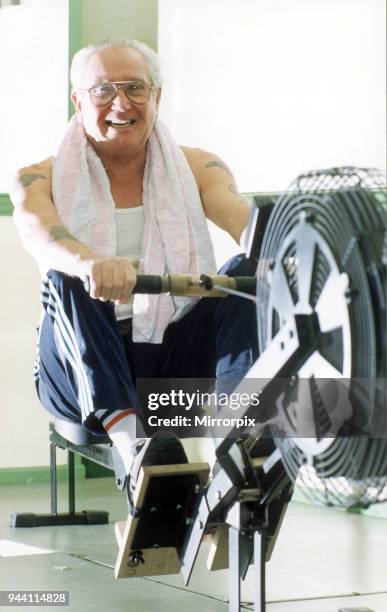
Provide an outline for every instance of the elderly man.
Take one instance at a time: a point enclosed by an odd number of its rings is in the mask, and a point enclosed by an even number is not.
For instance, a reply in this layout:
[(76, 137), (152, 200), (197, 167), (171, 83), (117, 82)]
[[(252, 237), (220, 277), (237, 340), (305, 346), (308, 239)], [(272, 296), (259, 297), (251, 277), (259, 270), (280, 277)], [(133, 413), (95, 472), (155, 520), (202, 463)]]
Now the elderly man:
[[(20, 170), (13, 195), (15, 222), (26, 248), (38, 262), (43, 276), (42, 290), (43, 314), (40, 325), (35, 377), (39, 398), (47, 410), (54, 415), (76, 421), (96, 432), (102, 426), (122, 456), (127, 472), (135, 483), (133, 457), (143, 461), (148, 450), (156, 462), (159, 450), (167, 462), (185, 461), (185, 456), (179, 442), (172, 436), (161, 437), (158, 443), (139, 442), (136, 436), (136, 414), (142, 413), (135, 385), (136, 378), (208, 378), (217, 376), (218, 380), (240, 379), (257, 357), (257, 344), (254, 305), (233, 295), (221, 300), (174, 299), (169, 296), (135, 296), (134, 301), (129, 297), (136, 281), (136, 269), (143, 273), (214, 273), (215, 264), (206, 222), (207, 217), (239, 242), (249, 216), (249, 207), (238, 192), (231, 171), (217, 156), (199, 149), (178, 146), (157, 117), (161, 94), (161, 78), (156, 54), (141, 42), (119, 39), (84, 48), (75, 55), (71, 68), (72, 98), (76, 111), (56, 157)], [(247, 274), (247, 262), (240, 256), (221, 270), (230, 274)], [(91, 290), (85, 291), (83, 282), (88, 276)]]

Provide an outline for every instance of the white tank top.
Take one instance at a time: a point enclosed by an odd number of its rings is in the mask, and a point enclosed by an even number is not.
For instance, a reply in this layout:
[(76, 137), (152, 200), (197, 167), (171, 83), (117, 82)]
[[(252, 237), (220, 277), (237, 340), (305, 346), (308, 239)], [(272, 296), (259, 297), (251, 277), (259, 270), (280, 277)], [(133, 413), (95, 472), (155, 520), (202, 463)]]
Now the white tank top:
[[(115, 217), (117, 232), (117, 256), (129, 258), (136, 269), (139, 263), (144, 226), (144, 216), (143, 205), (137, 207), (120, 209), (115, 208)], [(132, 317), (133, 313), (133, 297), (129, 304), (115, 305), (115, 313), (117, 320), (120, 320)]]

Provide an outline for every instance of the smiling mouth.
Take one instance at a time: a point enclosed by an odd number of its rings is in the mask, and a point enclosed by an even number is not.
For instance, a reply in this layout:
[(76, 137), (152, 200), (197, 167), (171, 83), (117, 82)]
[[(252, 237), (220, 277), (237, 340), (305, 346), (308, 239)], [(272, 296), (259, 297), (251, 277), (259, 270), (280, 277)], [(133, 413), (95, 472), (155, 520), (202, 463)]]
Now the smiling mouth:
[(135, 123), (135, 119), (130, 119), (126, 121), (118, 120), (106, 120), (106, 124), (110, 127), (117, 128), (119, 128), (117, 129), (129, 127)]

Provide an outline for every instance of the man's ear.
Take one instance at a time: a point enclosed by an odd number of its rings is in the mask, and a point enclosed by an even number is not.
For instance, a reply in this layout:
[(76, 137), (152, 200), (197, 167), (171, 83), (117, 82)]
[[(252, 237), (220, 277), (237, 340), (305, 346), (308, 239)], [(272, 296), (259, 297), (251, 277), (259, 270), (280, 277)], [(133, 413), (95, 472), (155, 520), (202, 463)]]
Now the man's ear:
[(81, 102), (80, 98), (77, 93), (76, 90), (72, 90), (71, 95), (71, 99), (73, 103), (76, 113), (79, 114), (81, 110)]
[(160, 102), (162, 91), (162, 90), (160, 87), (157, 91), (156, 96), (156, 106), (157, 110), (158, 110)]

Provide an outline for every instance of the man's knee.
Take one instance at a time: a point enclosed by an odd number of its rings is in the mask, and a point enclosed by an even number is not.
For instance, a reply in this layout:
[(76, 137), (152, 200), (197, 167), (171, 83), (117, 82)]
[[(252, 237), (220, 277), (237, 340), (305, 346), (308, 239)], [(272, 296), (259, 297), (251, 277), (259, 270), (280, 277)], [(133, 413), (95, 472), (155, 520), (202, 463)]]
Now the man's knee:
[(219, 274), (226, 274), (229, 276), (254, 276), (256, 271), (256, 263), (246, 257), (244, 253), (239, 253), (241, 254), (236, 255), (231, 258), (223, 265), (219, 271)]
[(47, 274), (48, 280), (57, 288), (81, 289), (85, 290), (82, 282), (79, 278), (70, 276), (64, 273), (57, 270), (50, 269)]

